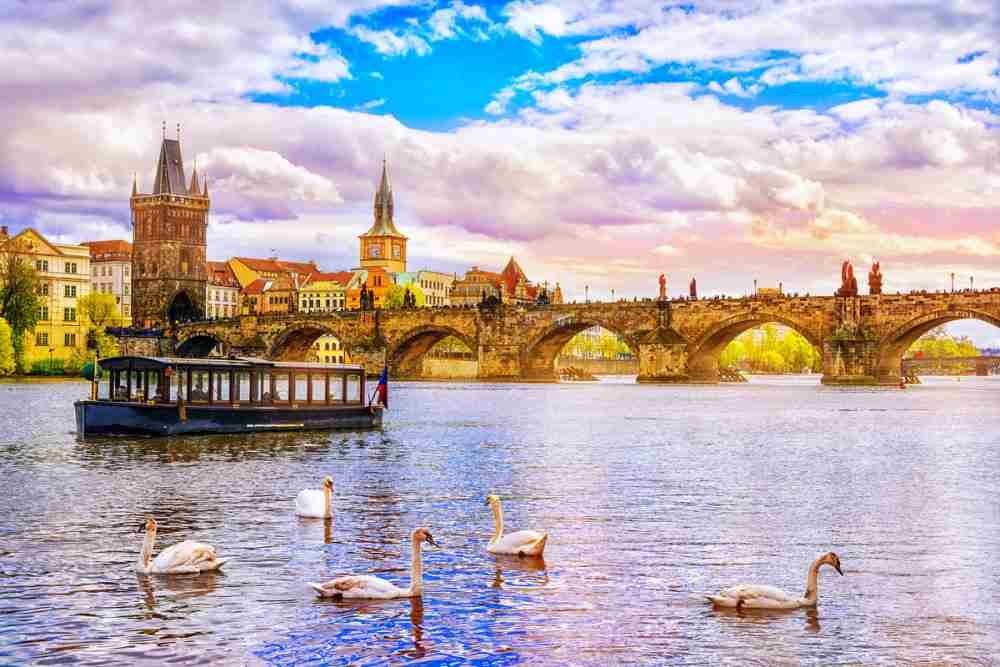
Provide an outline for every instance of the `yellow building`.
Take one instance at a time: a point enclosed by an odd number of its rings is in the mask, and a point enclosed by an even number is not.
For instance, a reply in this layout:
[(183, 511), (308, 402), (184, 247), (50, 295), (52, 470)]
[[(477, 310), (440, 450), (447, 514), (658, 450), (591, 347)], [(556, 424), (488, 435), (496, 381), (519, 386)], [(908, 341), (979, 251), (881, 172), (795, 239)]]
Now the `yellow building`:
[(347, 306), (347, 287), (352, 278), (352, 272), (318, 272), (311, 274), (307, 282), (299, 287), (298, 294), (300, 313), (328, 312), (344, 310)]
[(39, 280), (39, 295), (41, 303), (38, 325), (28, 338), (26, 347), (29, 366), (36, 362), (54, 360), (68, 361), (76, 350), (84, 351), (86, 347), (86, 330), (77, 306), (78, 300), (91, 291), (90, 248), (84, 245), (53, 243), (30, 227), (13, 237), (8, 237), (6, 227), (0, 230), (0, 248), (6, 252), (14, 252), (35, 267)]
[(396, 229), (393, 219), (394, 211), (393, 195), (385, 162), (384, 161), (380, 184), (374, 200), (374, 224), (365, 234), (359, 236), (361, 269), (381, 269), (389, 273), (401, 273), (406, 271), (406, 250), (407, 238)]
[(312, 346), (312, 354), (308, 360), (323, 363), (350, 363), (345, 351), (336, 337), (326, 334), (317, 339)]

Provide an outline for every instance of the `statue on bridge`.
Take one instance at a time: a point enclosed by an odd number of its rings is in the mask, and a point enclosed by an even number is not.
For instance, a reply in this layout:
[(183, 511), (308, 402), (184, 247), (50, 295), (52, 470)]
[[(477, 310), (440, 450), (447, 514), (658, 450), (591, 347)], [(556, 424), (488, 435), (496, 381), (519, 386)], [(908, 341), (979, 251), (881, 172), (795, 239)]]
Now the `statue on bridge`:
[(880, 270), (880, 263), (876, 261), (870, 271), (868, 276), (869, 290), (871, 295), (878, 295), (882, 294), (883, 277)]
[(693, 276), (689, 285), (689, 296), (691, 300), (697, 300), (697, 287), (696, 278)]
[(363, 285), (362, 286), (359, 299), (359, 308), (362, 310), (371, 310), (373, 305), (372, 293)]
[(661, 273), (659, 277), (659, 300), (663, 301), (667, 299), (667, 293), (666, 295), (667, 285), (667, 281), (665, 275)]
[(857, 281), (854, 275), (852, 264), (848, 261), (844, 261), (842, 265), (842, 286), (836, 291), (835, 295), (839, 297), (857, 296), (858, 292)]

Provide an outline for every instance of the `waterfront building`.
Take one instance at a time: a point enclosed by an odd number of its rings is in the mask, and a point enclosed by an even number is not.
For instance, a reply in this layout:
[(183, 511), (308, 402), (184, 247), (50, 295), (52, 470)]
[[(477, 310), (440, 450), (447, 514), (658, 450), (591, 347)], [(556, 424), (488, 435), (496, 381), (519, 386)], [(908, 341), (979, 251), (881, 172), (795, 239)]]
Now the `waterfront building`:
[(375, 308), (381, 308), (382, 300), (386, 291), (396, 284), (392, 275), (380, 267), (372, 267), (371, 269), (355, 270), (348, 285), (347, 292), (347, 308), (352, 310), (360, 308), (360, 298), (362, 285), (373, 295), (373, 303)]
[(345, 271), (341, 272), (313, 272), (298, 290), (299, 312), (303, 313), (324, 312), (330, 312), (344, 310), (347, 306), (347, 294), (348, 286), (353, 276), (351, 272)]
[(321, 336), (313, 343), (310, 355), (307, 361), (313, 361), (323, 363), (350, 363), (349, 359), (339, 340), (335, 337), (328, 334)]
[(259, 279), (274, 280), (284, 276), (294, 280), (304, 280), (311, 274), (319, 270), (314, 261), (304, 262), (281, 260), (276, 257), (264, 258), (233, 257), (227, 263), (234, 274), (241, 288), (245, 288), (250, 284)]
[(151, 194), (139, 193), (138, 184), (134, 179), (130, 202), (133, 230), (132, 305), (133, 321), (142, 327), (157, 327), (169, 322), (198, 319), (204, 316), (206, 287), (206, 234), (210, 204), (207, 182), (201, 183), (194, 168), (189, 185), (186, 180), (180, 142), (163, 137)]
[(359, 237), (360, 269), (380, 269), (389, 273), (401, 273), (406, 271), (407, 237), (400, 233), (394, 224), (394, 199), (386, 165), (384, 161), (380, 183), (374, 198), (374, 221), (372, 227)]
[[(543, 288), (530, 281), (514, 257), (511, 257), (504, 269), (499, 273), (485, 271), (476, 266), (471, 268), (462, 279), (454, 281), (451, 291), (451, 304), (463, 306), (476, 305), (485, 298), (493, 297), (505, 304), (533, 304), (538, 300)], [(558, 285), (551, 292), (546, 289), (550, 304), (562, 303), (562, 293)]]
[(5, 226), (0, 230), (0, 251), (15, 253), (35, 268), (39, 281), (38, 291), (41, 303), (38, 324), (27, 340), (26, 353), (29, 364), (54, 360), (66, 361), (75, 353), (86, 350), (86, 330), (77, 306), (79, 299), (89, 293), (91, 287), (90, 248), (84, 245), (54, 243), (35, 230), (28, 227), (11, 238)]
[(240, 285), (228, 263), (221, 261), (208, 261), (206, 270), (208, 277), (206, 289), (206, 315), (208, 319), (227, 318), (237, 316), (240, 312), (240, 300), (241, 292)]
[(455, 278), (454, 274), (425, 270), (416, 272), (416, 284), (423, 292), (426, 298), (425, 306), (430, 307), (451, 306), (451, 293)]
[(132, 271), (132, 244), (124, 240), (106, 240), (102, 241), (87, 241), (80, 244), (89, 247), (90, 255), (91, 289), (93, 293), (110, 294), (114, 296), (122, 326), (130, 326), (132, 319), (131, 303)]

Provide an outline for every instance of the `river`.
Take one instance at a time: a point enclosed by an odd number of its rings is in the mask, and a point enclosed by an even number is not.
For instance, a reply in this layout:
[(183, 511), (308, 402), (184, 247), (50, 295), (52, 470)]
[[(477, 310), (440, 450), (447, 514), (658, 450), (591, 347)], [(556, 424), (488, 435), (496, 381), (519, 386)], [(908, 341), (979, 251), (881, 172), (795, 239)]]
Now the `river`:
[[(446, 664), (477, 660), (485, 664), (800, 664), (987, 660), (1000, 654), (1000, 575), (1000, 378), (929, 378), (924, 385), (901, 390), (823, 388), (814, 377), (753, 378), (750, 384), (694, 387), (636, 385), (620, 379), (584, 384), (399, 383), (392, 386), (392, 405), (382, 431), (80, 441), (74, 435), (71, 402), (86, 395), (88, 386), (78, 382), (0, 384), (0, 663), (160, 664), (171, 661), (223, 664), (368, 664), (423, 658)], [(409, 531), (420, 524), (430, 527), (441, 548), (426, 551), (423, 600), (346, 603), (317, 600), (304, 583), (349, 573), (375, 573), (403, 584), (408, 581)], [(699, 596), (742, 581), (774, 584), (801, 594), (810, 561), (830, 549), (840, 555), (845, 577), (828, 568), (821, 572), (818, 609), (777, 614), (715, 612)], [(143, 537), (135, 531), (148, 514), (160, 521), (158, 548), (186, 538), (209, 542), (231, 561), (220, 575), (138, 577), (132, 569)], [(503, 496), (507, 526), (551, 531), (544, 564), (495, 559), (483, 551), (493, 525), (483, 497), (490, 492)], [(326, 473), (335, 479), (333, 522), (301, 520), (292, 515), (292, 501), (301, 488), (317, 488)]]

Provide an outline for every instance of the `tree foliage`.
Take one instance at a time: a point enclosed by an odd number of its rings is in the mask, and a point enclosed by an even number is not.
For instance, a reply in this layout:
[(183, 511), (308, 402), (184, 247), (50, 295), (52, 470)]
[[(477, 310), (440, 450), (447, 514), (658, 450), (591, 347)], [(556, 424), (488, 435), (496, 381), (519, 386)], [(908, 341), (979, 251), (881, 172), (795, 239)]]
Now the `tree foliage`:
[(383, 293), (380, 306), (384, 309), (402, 309), (404, 297), (407, 289), (415, 296), (415, 302), (417, 307), (422, 307), (426, 301), (426, 297), (422, 289), (413, 284), (404, 286), (398, 285), (394, 285), (390, 287)]
[(0, 375), (9, 375), (13, 374), (16, 368), (14, 348), (11, 328), (5, 319), (0, 318)]
[(920, 338), (910, 347), (905, 356), (910, 357), (939, 358), (970, 357), (980, 356), (980, 352), (971, 340), (966, 337), (957, 337), (950, 336), (942, 325), (932, 330)]
[(732, 341), (720, 355), (719, 366), (726, 368), (739, 368), (750, 372), (765, 373), (796, 373), (821, 370), (822, 358), (820, 352), (801, 335), (789, 328), (772, 324), (766, 324), (761, 327), (745, 332)]
[(86, 326), (102, 332), (108, 327), (117, 326), (122, 322), (119, 314), (115, 296), (111, 294), (93, 292), (79, 298), (77, 302), (77, 312)]
[(562, 356), (597, 359), (616, 359), (630, 357), (632, 354), (631, 350), (621, 337), (601, 327), (596, 334), (586, 331), (578, 334), (569, 341), (560, 353)]
[(40, 281), (35, 269), (24, 255), (20, 254), (18, 249), (11, 240), (0, 251), (0, 315), (10, 326), (16, 362), (19, 369), (23, 369), (26, 364), (25, 343), (26, 335), (35, 328), (39, 318), (39, 311), (42, 304), (38, 294)]

